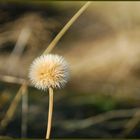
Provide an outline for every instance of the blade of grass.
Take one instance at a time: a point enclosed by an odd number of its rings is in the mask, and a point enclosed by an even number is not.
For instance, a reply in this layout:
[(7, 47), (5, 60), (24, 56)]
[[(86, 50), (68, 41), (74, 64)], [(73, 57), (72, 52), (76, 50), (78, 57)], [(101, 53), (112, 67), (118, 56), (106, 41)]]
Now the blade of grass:
[[(62, 37), (65, 33), (71, 26), (76, 20), (86, 9), (90, 4), (92, 2), (86, 2), (88, 3), (84, 4), (85, 5), (80, 8), (80, 9), (68, 22), (57, 35), (50, 44), (44, 52), (44, 54), (47, 54), (51, 52), (54, 47), (55, 47), (58, 42)], [(50, 88), (49, 91), (49, 103), (48, 118), (48, 122), (47, 126), (46, 139), (50, 139), (51, 128), (52, 122), (53, 105), (53, 89)]]
[(21, 128), (21, 136), (22, 138), (26, 138), (27, 136), (27, 131), (28, 117), (28, 87), (27, 84), (23, 90), (22, 95), (22, 113)]
[(20, 99), (22, 95), (23, 89), (24, 89), (26, 84), (24, 83), (19, 89), (17, 93), (16, 94), (16, 95), (13, 100), (5, 115), (3, 119), (0, 124), (0, 125), (2, 129), (6, 127), (9, 122), (12, 118), (14, 114)]
[[(57, 35), (50, 44), (44, 52), (44, 54), (50, 53), (54, 47), (55, 47), (58, 42), (66, 32), (77, 19), (87, 8), (91, 3), (92, 2), (87, 2), (87, 3), (83, 5), (80, 9), (68, 22)], [(21, 92), (18, 92), (16, 96), (12, 102), (10, 107), (9, 108), (7, 112), (11, 112), (7, 114), (11, 114), (10, 116), (13, 116), (14, 113), (16, 108), (17, 104), (21, 97)], [(24, 85), (21, 85), (21, 87), (19, 91), (21, 90)], [(8, 120), (7, 123), (11, 117), (6, 117), (8, 118)], [(15, 108), (13, 109), (15, 110), (11, 111), (12, 109), (10, 108)], [(8, 116), (10, 115), (6, 115)], [(50, 119), (51, 121), (51, 118)]]
[(50, 53), (54, 47), (55, 47), (58, 42), (66, 32), (77, 19), (87, 8), (87, 7), (92, 3), (88, 1), (88, 2), (83, 5), (80, 9), (68, 22), (61, 30), (49, 45), (45, 51), (44, 50), (44, 54)]

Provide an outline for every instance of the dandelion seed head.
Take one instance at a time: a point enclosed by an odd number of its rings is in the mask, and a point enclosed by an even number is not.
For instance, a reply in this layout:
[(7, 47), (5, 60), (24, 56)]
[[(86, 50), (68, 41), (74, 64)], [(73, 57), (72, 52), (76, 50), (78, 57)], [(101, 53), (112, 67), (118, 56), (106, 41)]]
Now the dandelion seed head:
[(59, 88), (63, 87), (66, 83), (68, 79), (69, 75), (68, 69), (68, 65), (67, 63), (62, 56), (50, 54), (46, 55), (43, 55), (39, 57), (34, 60), (30, 67), (29, 76), (30, 79), (32, 84), (37, 88), (39, 89), (46, 90), (50, 87), (55, 88)]

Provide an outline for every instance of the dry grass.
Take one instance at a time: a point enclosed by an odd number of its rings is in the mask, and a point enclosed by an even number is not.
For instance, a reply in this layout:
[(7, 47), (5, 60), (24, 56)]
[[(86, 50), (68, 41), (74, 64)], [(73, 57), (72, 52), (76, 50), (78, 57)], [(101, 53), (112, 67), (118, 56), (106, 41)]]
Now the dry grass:
[[(65, 35), (62, 42), (57, 43), (58, 47), (54, 49), (54, 53), (58, 53), (63, 56), (67, 59), (71, 66), (71, 77), (70, 84), (66, 88), (67, 91), (79, 93), (86, 93), (85, 96), (86, 97), (88, 93), (92, 93), (96, 94), (101, 93), (114, 98), (120, 101), (125, 102), (134, 106), (139, 106), (140, 96), (139, 91), (140, 71), (140, 63), (139, 59), (140, 53), (139, 43), (140, 17), (139, 13), (140, 11), (140, 6), (138, 2), (106, 2), (104, 3), (94, 2), (88, 10), (81, 17)], [(13, 42), (8, 44), (15, 44), (20, 33), (22, 29), (26, 24), (31, 30), (31, 36), (15, 67), (16, 71), (12, 71), (8, 72), (8, 65), (3, 66), (5, 62), (9, 60), (7, 56), (13, 51), (11, 50), (0, 54), (0, 65), (1, 73), (4, 74), (10, 73), (10, 74), (15, 76), (27, 78), (28, 70), (29, 65), (36, 56), (40, 55), (55, 35), (67, 21), (75, 11), (82, 3), (77, 3), (74, 7), (73, 3), (62, 2), (58, 6), (57, 12), (63, 13), (59, 18), (59, 13), (57, 19), (53, 18), (47, 18), (39, 13), (41, 12), (27, 12), (14, 20), (15, 21), (8, 22), (0, 27), (0, 49), (4, 52), (4, 47), (9, 46), (4, 43)], [(133, 121), (137, 123), (132, 129), (138, 124), (137, 118), (134, 114), (134, 119), (128, 121), (128, 127)], [(50, 3), (51, 6), (55, 6), (53, 10), (56, 8), (56, 4)], [(123, 132), (128, 134), (129, 130), (127, 129)], [(66, 10), (70, 11), (67, 13), (63, 12)], [(63, 8), (63, 4), (67, 5)], [(11, 45), (13, 49), (15, 45)], [(67, 18), (63, 18), (67, 15), (68, 14)], [(56, 98), (60, 99), (59, 98), (56, 94)], [(54, 35), (51, 33), (55, 31)]]

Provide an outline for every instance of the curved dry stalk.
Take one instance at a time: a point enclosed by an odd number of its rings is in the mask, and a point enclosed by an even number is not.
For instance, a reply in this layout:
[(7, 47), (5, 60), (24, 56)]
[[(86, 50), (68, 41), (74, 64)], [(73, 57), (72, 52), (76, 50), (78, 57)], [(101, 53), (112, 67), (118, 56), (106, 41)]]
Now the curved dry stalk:
[(28, 116), (28, 88), (26, 85), (22, 93), (22, 111), (21, 126), (21, 137), (24, 138), (27, 136), (27, 130)]
[(13, 100), (5, 115), (3, 120), (1, 121), (0, 126), (3, 128), (5, 128), (9, 122), (12, 118), (18, 104), (21, 97), (23, 93), (25, 88), (26, 88), (26, 84), (24, 83), (20, 88), (16, 94), (16, 95)]
[[(84, 4), (84, 6), (82, 6), (78, 12), (74, 15), (62, 29), (53, 40), (44, 52), (44, 54), (49, 53), (51, 52), (54, 47), (55, 47), (58, 42), (62, 37), (65, 33), (71, 26), (76, 20), (87, 8), (90, 4), (92, 2), (86, 2), (88, 3)], [(46, 139), (49, 139), (50, 135), (51, 127), (52, 118), (53, 104), (53, 89), (51, 88), (49, 88), (49, 106), (48, 119), (48, 123), (47, 130)], [(16, 97), (15, 97), (13, 102), (12, 103), (12, 104), (9, 109), (10, 109), (10, 115), (11, 114), (13, 115), (16, 108), (16, 107), (15, 103), (16, 105), (19, 100), (20, 100), (21, 96), (21, 93), (17, 93)], [(14, 108), (14, 111), (11, 113), (11, 108)], [(21, 88), (25, 85), (22, 85), (20, 89), (23, 89)], [(20, 82), (22, 83), (22, 79)], [(9, 111), (9, 110), (7, 111), (8, 113)]]
[[(10, 55), (7, 62), (6, 63), (5, 67), (6, 65), (6, 67), (9, 66), (8, 73), (9, 73), (15, 70), (15, 66), (16, 66), (20, 59), (19, 59), (21, 56), (26, 46), (27, 42), (29, 39), (31, 35), (31, 29), (27, 26), (25, 26), (21, 31), (19, 35), (16, 43), (13, 50)], [(12, 60), (12, 64), (11, 62)]]
[(92, 3), (88, 1), (88, 2), (83, 5), (84, 6), (80, 8), (80, 9), (68, 22), (61, 30), (49, 45), (47, 48), (44, 52), (44, 54), (46, 54), (50, 52), (51, 52), (51, 51), (56, 45), (61, 38), (71, 26), (77, 19), (87, 8), (87, 7)]
[(53, 104), (53, 89), (51, 88), (49, 88), (49, 104), (48, 117), (48, 123), (47, 128), (46, 139), (49, 139), (50, 137), (51, 128), (52, 120)]
[(99, 124), (106, 121), (116, 118), (128, 118), (133, 116), (136, 112), (140, 110), (140, 108), (134, 108), (132, 109), (128, 109), (114, 110), (103, 113), (100, 114), (95, 116), (80, 120), (70, 121), (71, 120), (67, 121), (59, 122), (58, 124), (64, 129), (73, 131), (83, 129), (85, 129), (94, 125)]
[(128, 121), (124, 127), (125, 128), (121, 135), (121, 136), (125, 137), (129, 135), (135, 128), (139, 123), (140, 121), (140, 111), (138, 110), (129, 121)]
[[(5, 117), (1, 122), (1, 124), (0, 124), (2, 128), (6, 127), (9, 122), (13, 116), (19, 101), (20, 101), (20, 100), (22, 96), (23, 93), (24, 95), (24, 89), (27, 88), (28, 81), (27, 83), (26, 80), (21, 78), (18, 78), (10, 76), (6, 76), (0, 75), (0, 80), (11, 83), (16, 83), (21, 84), (21, 86), (19, 90), (13, 100), (11, 104), (6, 113)], [(29, 27), (24, 27), (21, 31), (21, 32), (14, 48), (14, 49), (9, 57), (7, 64), (10, 65), (11, 58), (12, 59), (14, 59), (14, 65), (15, 67), (15, 65), (18, 60), (18, 59), (21, 55), (26, 45), (31, 33), (31, 29), (30, 31)], [(8, 69), (11, 70), (13, 69), (13, 67), (9, 67), (12, 69)]]
[[(61, 38), (71, 26), (76, 20), (87, 8), (90, 4), (92, 2), (86, 2), (80, 9), (68, 22), (57, 35), (50, 44), (44, 52), (44, 54), (47, 54), (51, 52), (52, 50), (56, 45)], [(49, 106), (48, 117), (48, 121), (47, 130), (46, 139), (49, 139), (50, 137), (51, 127), (52, 119), (53, 103), (53, 89), (51, 88), (49, 88)]]
[(33, 86), (29, 83), (30, 82), (26, 80), (28, 79), (25, 79), (18, 77), (7, 75), (1, 75), (0, 73), (0, 81), (13, 84), (18, 84), (23, 85), (24, 82), (25, 84), (25, 81), (28, 86)]

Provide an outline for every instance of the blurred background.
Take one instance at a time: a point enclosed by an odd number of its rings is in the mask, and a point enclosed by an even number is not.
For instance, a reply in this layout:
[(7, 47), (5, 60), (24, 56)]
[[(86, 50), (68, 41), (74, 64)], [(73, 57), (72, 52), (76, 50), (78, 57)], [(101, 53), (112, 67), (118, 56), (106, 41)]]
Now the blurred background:
[[(52, 53), (64, 56), (70, 65), (70, 80), (64, 89), (55, 91), (53, 121), (53, 125), (51, 137), (56, 138), (114, 138), (119, 137), (140, 138), (140, 51), (140, 2), (93, 2), (88, 8), (78, 19), (67, 32), (59, 42)], [(54, 2), (11, 2), (1, 1), (0, 4), (0, 123), (0, 137), (11, 137), (18, 138), (22, 137), (31, 138), (44, 138), (46, 130), (48, 106), (48, 93), (38, 90), (27, 84), (29, 67), (32, 61), (43, 52), (52, 40), (62, 28), (69, 20), (80, 8), (86, 2)]]

